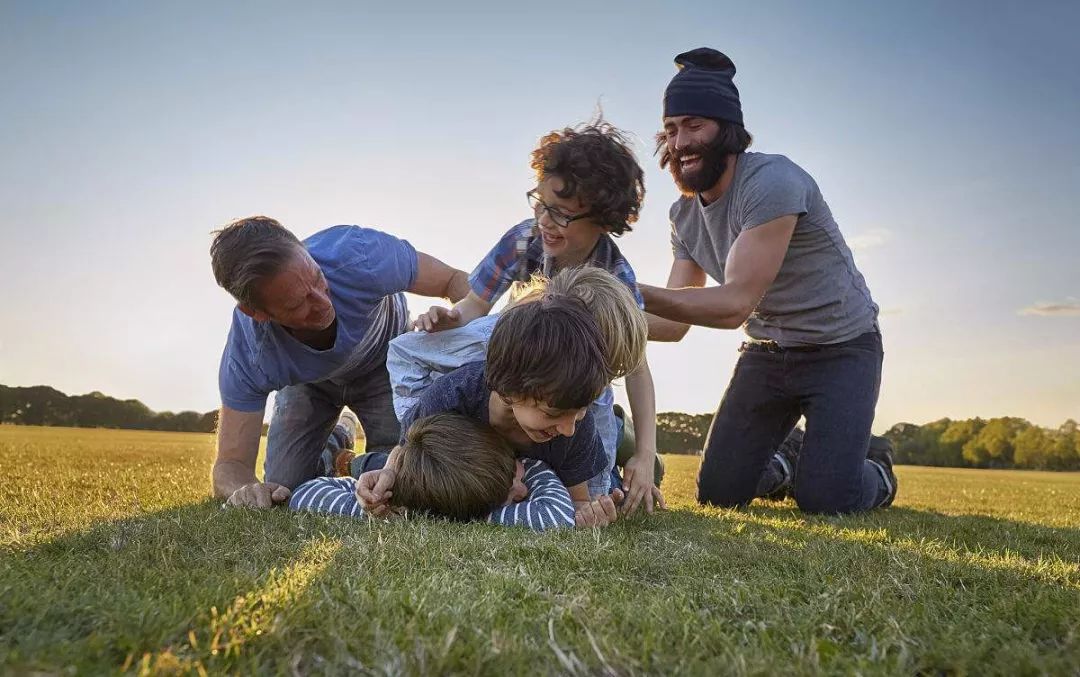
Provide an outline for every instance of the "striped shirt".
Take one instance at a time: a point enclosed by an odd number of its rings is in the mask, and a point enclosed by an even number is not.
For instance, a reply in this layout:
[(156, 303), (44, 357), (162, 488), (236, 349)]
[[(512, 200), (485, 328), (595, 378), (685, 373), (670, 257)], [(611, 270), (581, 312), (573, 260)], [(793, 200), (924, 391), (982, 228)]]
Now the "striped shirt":
[[(535, 219), (527, 219), (509, 229), (472, 272), (469, 278), (471, 290), (484, 301), (494, 304), (515, 282), (528, 280), (536, 272), (550, 278), (557, 272), (554, 260), (544, 255), (542, 238), (538, 236)], [(636, 276), (633, 269), (621, 253), (611, 236), (604, 232), (588, 258), (588, 263), (611, 273), (631, 290), (640, 309), (644, 309), (644, 301), (636, 282)]]
[[(575, 509), (566, 488), (552, 470), (542, 461), (531, 459), (522, 459), (525, 471), (523, 481), (528, 491), (528, 498), (523, 501), (499, 507), (487, 517), (487, 522), (506, 526), (522, 526), (538, 531), (575, 525)], [(289, 508), (295, 511), (306, 511), (362, 518), (366, 516), (355, 494), (356, 482), (354, 478), (343, 477), (339, 478), (321, 477), (306, 481), (294, 490), (290, 499)]]

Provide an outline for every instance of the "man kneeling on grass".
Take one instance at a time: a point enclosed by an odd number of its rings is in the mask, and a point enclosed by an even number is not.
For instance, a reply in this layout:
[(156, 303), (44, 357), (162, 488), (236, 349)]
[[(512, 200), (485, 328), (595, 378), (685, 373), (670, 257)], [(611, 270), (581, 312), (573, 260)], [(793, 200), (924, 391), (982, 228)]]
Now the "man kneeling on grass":
[[(537, 530), (575, 526), (575, 511), (567, 489), (546, 463), (535, 459), (517, 459), (511, 446), (489, 426), (459, 414), (438, 414), (415, 421), (408, 430), (402, 443), (392, 450), (381, 473), (393, 483), (393, 490), (386, 492), (386, 503), (372, 510), (376, 516), (397, 516), (409, 511), (459, 521), (482, 520), (508, 526), (523, 526)], [(356, 496), (356, 479), (322, 477), (305, 482), (294, 491), (289, 504), (290, 509), (359, 517), (365, 514)]]

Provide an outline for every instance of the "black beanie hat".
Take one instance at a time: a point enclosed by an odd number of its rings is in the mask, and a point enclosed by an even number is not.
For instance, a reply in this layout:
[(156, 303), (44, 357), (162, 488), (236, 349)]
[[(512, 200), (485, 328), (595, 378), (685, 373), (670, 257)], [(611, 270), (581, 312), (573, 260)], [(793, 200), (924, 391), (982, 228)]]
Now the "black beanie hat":
[(738, 90), (732, 81), (736, 71), (734, 63), (725, 54), (710, 48), (699, 48), (677, 55), (674, 59), (679, 71), (669, 83), (664, 96), (664, 117), (690, 115), (719, 119), (743, 126), (743, 118)]

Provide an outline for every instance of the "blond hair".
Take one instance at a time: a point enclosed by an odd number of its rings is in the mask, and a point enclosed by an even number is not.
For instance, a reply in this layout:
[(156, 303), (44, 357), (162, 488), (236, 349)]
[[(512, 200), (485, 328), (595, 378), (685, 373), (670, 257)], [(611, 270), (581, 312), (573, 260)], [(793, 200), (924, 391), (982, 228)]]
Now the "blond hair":
[(536, 300), (546, 295), (561, 295), (577, 299), (582, 302), (593, 317), (605, 341), (605, 357), (608, 369), (615, 378), (621, 378), (637, 369), (644, 361), (649, 329), (644, 313), (638, 306), (634, 296), (624, 283), (604, 269), (589, 264), (560, 270), (551, 280), (536, 274), (527, 282), (517, 284), (511, 291), (511, 303), (517, 304)]
[(396, 477), (390, 502), (394, 506), (460, 521), (481, 519), (505, 501), (512, 485), (516, 467), (515, 454), (506, 441), (488, 425), (458, 414), (442, 413), (419, 419), (411, 425), (396, 456)]

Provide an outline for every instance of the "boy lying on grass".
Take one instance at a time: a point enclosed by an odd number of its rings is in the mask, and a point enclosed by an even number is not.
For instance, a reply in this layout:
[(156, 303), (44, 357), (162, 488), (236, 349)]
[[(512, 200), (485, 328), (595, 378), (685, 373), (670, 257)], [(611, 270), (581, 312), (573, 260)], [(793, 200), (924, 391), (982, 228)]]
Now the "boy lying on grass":
[[(537, 276), (511, 291), (512, 306), (533, 301), (547, 294), (578, 299), (590, 312), (604, 338), (606, 360), (613, 379), (625, 377), (643, 364), (648, 326), (629, 288), (612, 274), (593, 265), (563, 269), (550, 280)], [(404, 334), (391, 341), (387, 358), (395, 411), (401, 420), (417, 404), (423, 392), (442, 376), (468, 363), (485, 359), (487, 345), (499, 315), (486, 315), (464, 326), (435, 333), (415, 332)], [(604, 445), (606, 464), (604, 473), (588, 481), (590, 496), (599, 496), (620, 488), (626, 495), (621, 511), (631, 513), (641, 506), (651, 513), (654, 501), (663, 508), (663, 498), (658, 488), (664, 469), (659, 458), (647, 448), (640, 450), (633, 448), (633, 424), (628, 415), (616, 415), (612, 388), (610, 384), (588, 407)], [(378, 454), (360, 456), (354, 468), (360, 472), (376, 467)], [(645, 462), (652, 464), (651, 481), (636, 472), (638, 465)], [(621, 476), (615, 468), (617, 450), (625, 473)]]
[[(503, 312), (496, 323), (488, 345), (487, 362), (471, 362), (439, 378), (425, 390), (402, 420), (402, 429), (407, 431), (413, 422), (436, 413), (454, 412), (491, 426), (521, 456), (546, 462), (568, 489), (575, 506), (575, 522), (582, 526), (604, 526), (617, 518), (615, 504), (623, 499), (620, 491), (591, 500), (586, 482), (607, 469), (606, 455), (588, 408), (613, 378), (605, 354), (606, 342), (595, 321), (579, 299), (546, 293), (532, 302), (518, 304)], [(364, 509), (376, 513), (388, 503), (395, 473), (376, 470), (361, 474), (356, 489)]]
[[(443, 413), (416, 420), (407, 430), (404, 441), (390, 452), (381, 474), (392, 481), (393, 489), (386, 492), (386, 503), (373, 510), (376, 516), (393, 516), (409, 511), (460, 521), (485, 520), (496, 524), (527, 527), (538, 531), (575, 525), (574, 508), (566, 488), (546, 463), (535, 459), (517, 459), (508, 443), (489, 426), (461, 415)], [(289, 509), (359, 517), (365, 514), (356, 496), (356, 480), (350, 477), (321, 477), (302, 483), (291, 495)]]

